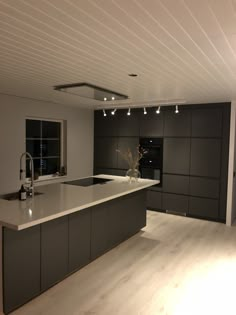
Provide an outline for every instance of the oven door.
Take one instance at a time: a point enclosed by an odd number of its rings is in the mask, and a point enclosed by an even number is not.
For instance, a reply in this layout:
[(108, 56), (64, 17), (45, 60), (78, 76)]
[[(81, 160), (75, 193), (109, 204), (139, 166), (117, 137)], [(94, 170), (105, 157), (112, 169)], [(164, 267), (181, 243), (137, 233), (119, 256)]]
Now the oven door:
[(151, 179), (155, 180), (159, 180), (160, 182), (161, 183), (157, 185), (160, 186), (161, 186), (162, 178), (162, 173), (160, 168), (143, 167), (141, 166), (140, 168), (141, 178)]

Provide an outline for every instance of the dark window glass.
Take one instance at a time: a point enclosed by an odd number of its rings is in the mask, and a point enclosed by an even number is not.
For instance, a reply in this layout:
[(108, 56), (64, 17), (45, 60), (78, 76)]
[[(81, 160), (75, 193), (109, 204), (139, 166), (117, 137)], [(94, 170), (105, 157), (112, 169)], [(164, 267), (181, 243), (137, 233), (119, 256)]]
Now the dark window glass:
[(42, 158), (42, 162), (41, 166), (42, 170), (42, 175), (46, 175), (55, 174), (55, 173), (60, 171), (60, 158), (47, 158), (43, 159)]
[(60, 124), (59, 122), (43, 121), (42, 122), (42, 138), (60, 138)]
[(26, 122), (26, 138), (40, 138), (41, 136), (41, 121), (39, 120), (35, 120), (27, 119)]
[(26, 151), (30, 153), (32, 156), (33, 157), (39, 157), (41, 156), (41, 152), (40, 147), (41, 140), (26, 140)]
[[(34, 168), (36, 176), (49, 175), (55, 174), (55, 173), (60, 171), (61, 155), (61, 123), (59, 122), (38, 120), (32, 119), (26, 119), (26, 151), (30, 153), (34, 160)], [(29, 164), (29, 160), (27, 160), (26, 165), (26, 172), (28, 178), (30, 175)]]
[(42, 140), (42, 155), (43, 157), (47, 156), (48, 157), (59, 156), (60, 154), (60, 141), (58, 140)]
[[(41, 168), (40, 159), (33, 159), (34, 163), (34, 171), (35, 179), (36, 177), (41, 175)], [(31, 176), (30, 165), (30, 161), (28, 158), (26, 161), (26, 177), (30, 177)]]

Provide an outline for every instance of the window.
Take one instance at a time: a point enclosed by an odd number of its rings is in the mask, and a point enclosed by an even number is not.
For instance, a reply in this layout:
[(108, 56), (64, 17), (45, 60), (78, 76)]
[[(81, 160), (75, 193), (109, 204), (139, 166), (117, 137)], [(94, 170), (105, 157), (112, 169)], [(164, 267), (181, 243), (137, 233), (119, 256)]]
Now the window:
[[(65, 172), (64, 169), (63, 144), (63, 121), (42, 120), (33, 118), (35, 119), (26, 119), (26, 151), (32, 155), (34, 162), (34, 167), (35, 177), (51, 177), (56, 174), (60, 173), (61, 175)], [(29, 159), (26, 159), (26, 176), (29, 177), (30, 175), (30, 167)]]

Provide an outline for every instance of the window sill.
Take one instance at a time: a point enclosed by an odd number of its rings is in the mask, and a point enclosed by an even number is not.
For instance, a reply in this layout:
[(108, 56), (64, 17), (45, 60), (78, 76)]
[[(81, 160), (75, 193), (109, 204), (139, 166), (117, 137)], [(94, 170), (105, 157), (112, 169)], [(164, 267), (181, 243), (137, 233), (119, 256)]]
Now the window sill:
[[(37, 183), (48, 182), (49, 180), (49, 182), (54, 180), (58, 180), (62, 178), (62, 179), (67, 177), (67, 173), (66, 175), (58, 176), (60, 175), (51, 176), (53, 175), (47, 176), (43, 176), (39, 177), (36, 181), (35, 179), (34, 182), (37, 186)], [(31, 182), (30, 178), (27, 178), (26, 181), (26, 183), (30, 183)]]

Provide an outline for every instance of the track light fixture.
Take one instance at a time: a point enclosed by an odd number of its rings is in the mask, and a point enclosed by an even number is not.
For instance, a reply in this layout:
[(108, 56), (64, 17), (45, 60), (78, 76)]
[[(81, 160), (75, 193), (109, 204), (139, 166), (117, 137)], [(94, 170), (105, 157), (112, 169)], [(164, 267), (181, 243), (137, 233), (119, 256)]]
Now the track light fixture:
[(178, 114), (179, 112), (178, 105), (176, 105), (175, 108), (175, 113)]
[(103, 116), (106, 117), (107, 115), (105, 111), (105, 109), (103, 109)]
[(160, 114), (160, 107), (159, 105), (156, 111), (156, 114)]
[(111, 111), (111, 115), (115, 115), (116, 109), (115, 109)]
[(129, 107), (127, 114), (129, 117), (131, 114), (131, 109)]
[(147, 113), (147, 111), (145, 107), (144, 108), (144, 115), (148, 114)]

